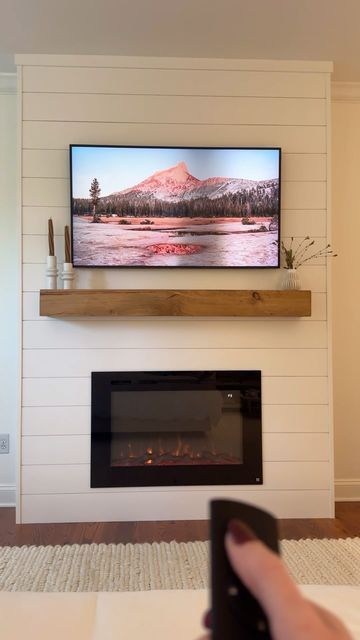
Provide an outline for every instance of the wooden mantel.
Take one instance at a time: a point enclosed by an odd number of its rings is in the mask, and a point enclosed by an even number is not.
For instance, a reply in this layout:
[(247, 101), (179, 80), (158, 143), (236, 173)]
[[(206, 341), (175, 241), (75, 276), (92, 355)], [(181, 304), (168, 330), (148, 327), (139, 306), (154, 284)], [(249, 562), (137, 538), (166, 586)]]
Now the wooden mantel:
[(248, 316), (298, 317), (311, 315), (311, 291), (285, 290), (190, 290), (144, 289), (118, 290), (74, 289), (72, 290), (40, 290), (40, 316), (68, 317), (73, 316), (199, 316), (207, 317)]

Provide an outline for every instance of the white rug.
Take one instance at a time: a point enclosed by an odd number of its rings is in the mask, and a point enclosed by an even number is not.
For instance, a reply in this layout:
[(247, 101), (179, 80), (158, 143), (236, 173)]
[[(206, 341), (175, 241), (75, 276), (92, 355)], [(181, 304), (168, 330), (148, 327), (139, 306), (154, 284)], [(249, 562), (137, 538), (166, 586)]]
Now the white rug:
[[(205, 589), (208, 585), (208, 542), (197, 541), (188, 543), (110, 544), (4, 547), (0, 547), (0, 591), (70, 592), (137, 591), (167, 589)], [(281, 542), (282, 554), (290, 572), (299, 584), (346, 585), (360, 585), (360, 538), (288, 541)]]

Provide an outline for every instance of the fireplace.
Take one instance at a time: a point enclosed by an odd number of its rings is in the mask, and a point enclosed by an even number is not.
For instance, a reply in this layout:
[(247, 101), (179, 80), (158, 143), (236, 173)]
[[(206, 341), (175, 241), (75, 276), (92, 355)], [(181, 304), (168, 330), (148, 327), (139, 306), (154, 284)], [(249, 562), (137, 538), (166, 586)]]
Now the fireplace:
[(261, 389), (261, 371), (158, 371), (154, 372), (92, 372), (91, 425), (91, 487), (251, 484), (262, 484)]

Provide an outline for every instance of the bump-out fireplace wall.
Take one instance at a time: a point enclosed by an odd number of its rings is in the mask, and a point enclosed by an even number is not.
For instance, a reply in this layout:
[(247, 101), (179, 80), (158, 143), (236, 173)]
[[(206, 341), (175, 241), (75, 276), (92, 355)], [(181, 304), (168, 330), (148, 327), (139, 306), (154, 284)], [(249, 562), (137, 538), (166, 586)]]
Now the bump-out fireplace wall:
[[(39, 316), (39, 290), (45, 286), (45, 263), (47, 252), (47, 219), (52, 216), (60, 268), (63, 253), (62, 230), (69, 221), (68, 147), (69, 143), (240, 146), (280, 146), (282, 150), (282, 237), (312, 235), (318, 244), (326, 242), (329, 229), (328, 192), (330, 76), (331, 67), (328, 63), (256, 61), (17, 55), (19, 95), (22, 107), (20, 117), (23, 276), (22, 337), (22, 393), (17, 520), (25, 522), (198, 519), (207, 517), (208, 500), (217, 496), (241, 498), (274, 510), (281, 517), (330, 517), (333, 512), (332, 468), (331, 379), (327, 314), (328, 268), (325, 263), (309, 264), (301, 271), (302, 288), (312, 291), (312, 315), (307, 318), (140, 318), (121, 317), (54, 319)], [(262, 370), (263, 484), (195, 486), (90, 488), (91, 371), (237, 370)], [(281, 270), (190, 270), (163, 271), (77, 270), (77, 287), (100, 289), (278, 289), (281, 285)]]

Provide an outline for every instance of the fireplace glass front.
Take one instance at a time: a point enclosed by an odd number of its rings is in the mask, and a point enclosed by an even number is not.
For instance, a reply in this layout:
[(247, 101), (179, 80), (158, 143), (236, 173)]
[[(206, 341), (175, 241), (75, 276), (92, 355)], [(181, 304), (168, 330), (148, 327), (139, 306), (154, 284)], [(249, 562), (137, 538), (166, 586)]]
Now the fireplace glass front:
[(261, 411), (261, 371), (182, 371), (162, 372), (92, 372), (91, 461), (91, 487), (198, 485), (245, 484), (262, 484)]

